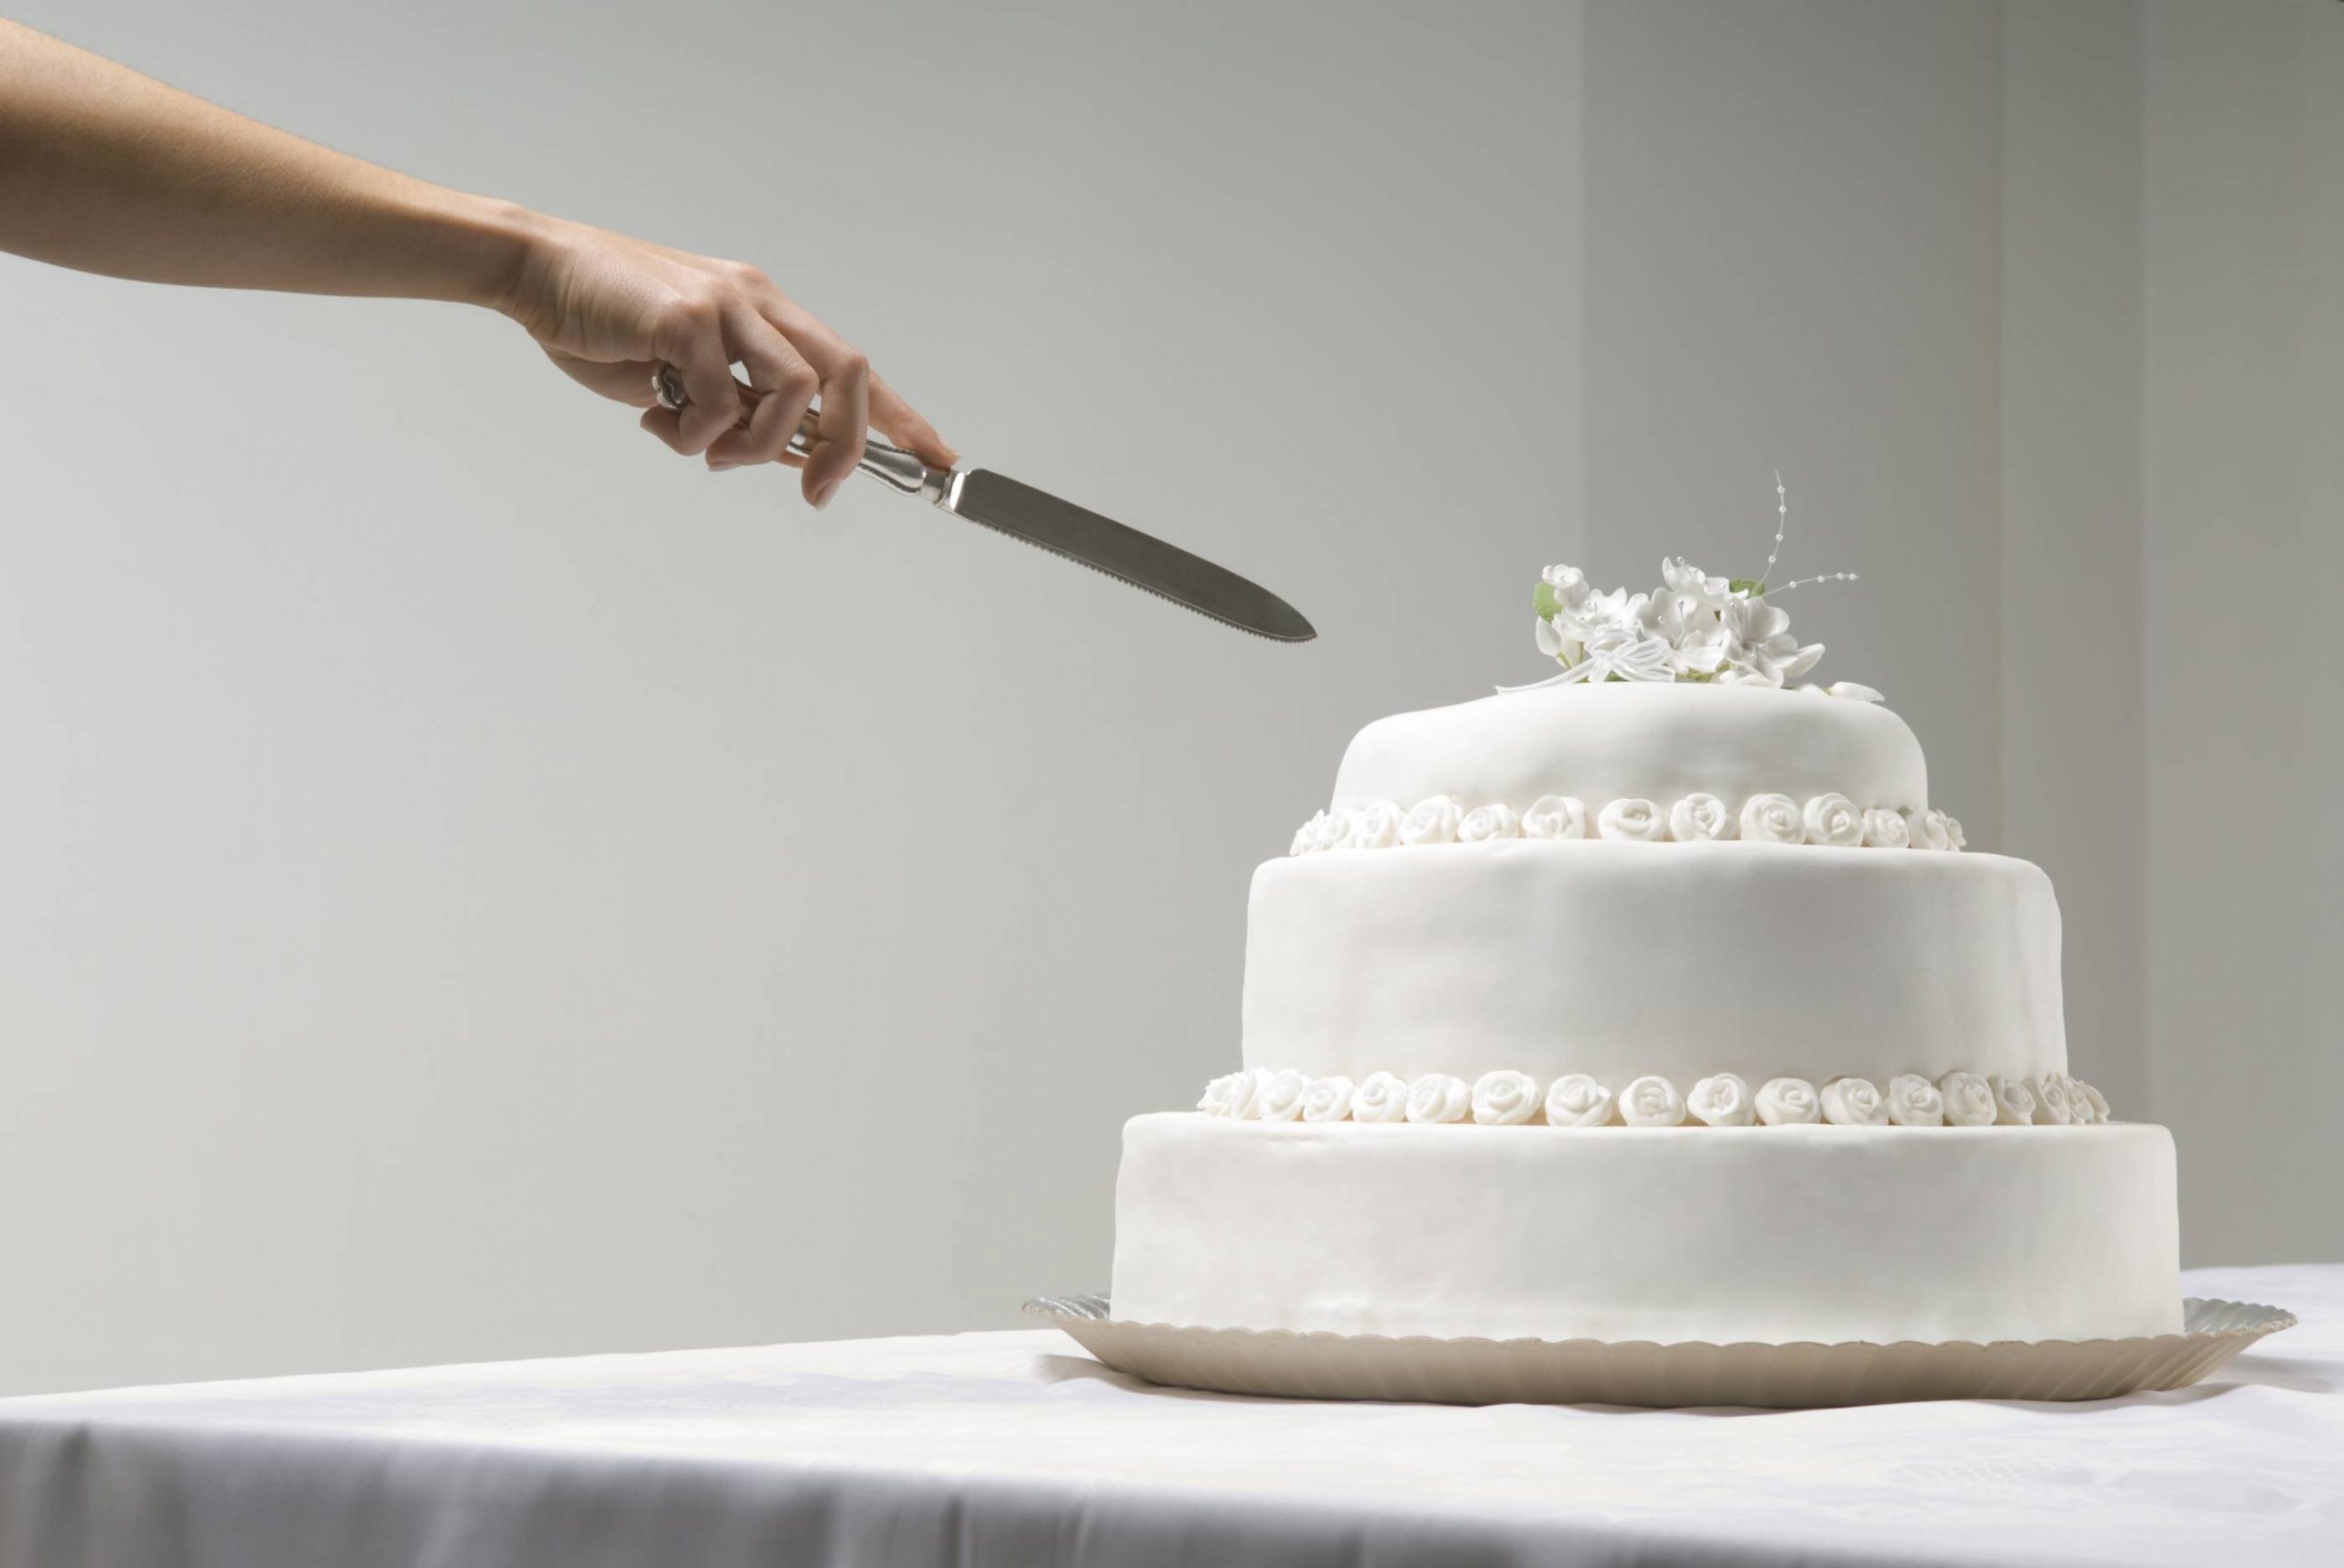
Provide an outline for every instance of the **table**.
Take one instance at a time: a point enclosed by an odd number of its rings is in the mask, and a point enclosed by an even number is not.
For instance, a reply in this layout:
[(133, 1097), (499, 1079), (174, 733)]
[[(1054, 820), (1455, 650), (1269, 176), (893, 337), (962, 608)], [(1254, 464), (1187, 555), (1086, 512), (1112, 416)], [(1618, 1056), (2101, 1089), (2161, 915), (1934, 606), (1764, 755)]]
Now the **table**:
[(1108, 1372), (1054, 1331), (998, 1332), (279, 1379), (0, 1400), (0, 1568), (777, 1568), (796, 1564), (1408, 1564), (1896, 1563), (2344, 1563), (2344, 1265), (2198, 1271), (2187, 1293), (2283, 1304), (2304, 1320), (2193, 1389), (2084, 1405), (1980, 1402), (1794, 1412), (1425, 1407), (1263, 1400), (1156, 1389)]

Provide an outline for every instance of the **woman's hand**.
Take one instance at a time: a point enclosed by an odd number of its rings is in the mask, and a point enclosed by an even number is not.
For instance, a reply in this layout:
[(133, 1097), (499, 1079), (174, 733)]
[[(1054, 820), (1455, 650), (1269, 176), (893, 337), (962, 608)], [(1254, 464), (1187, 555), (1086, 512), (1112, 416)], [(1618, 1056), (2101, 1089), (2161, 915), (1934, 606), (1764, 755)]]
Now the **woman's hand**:
[[(523, 326), (565, 373), (603, 396), (645, 409), (640, 425), (682, 456), (702, 456), (711, 470), (776, 461), (800, 466), (804, 499), (819, 509), (854, 470), (863, 452), (866, 427), (874, 427), (933, 467), (950, 467), (957, 456), (929, 424), (870, 370), (863, 355), (750, 265), (702, 257), (567, 221), (537, 219), (502, 309)], [(680, 413), (656, 406), (651, 379), (663, 362), (676, 366), (690, 402)], [(819, 435), (803, 463), (785, 450), (805, 413), (819, 398)], [(736, 362), (745, 371), (745, 388), (732, 375)]]

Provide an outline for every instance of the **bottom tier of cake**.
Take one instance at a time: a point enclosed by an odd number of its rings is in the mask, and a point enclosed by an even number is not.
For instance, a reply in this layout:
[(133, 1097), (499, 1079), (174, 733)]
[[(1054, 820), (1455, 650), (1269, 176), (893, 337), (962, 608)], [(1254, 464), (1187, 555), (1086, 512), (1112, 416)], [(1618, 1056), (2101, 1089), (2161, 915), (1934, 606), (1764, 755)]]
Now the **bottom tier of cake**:
[(1737, 1341), (2080, 1339), (2172, 1333), (2180, 1329), (2175, 1153), (2166, 1130), (2151, 1125), (1934, 1128), (1811, 1126), (1645, 1129), (1265, 1123), (1166, 1112), (1128, 1122), (1117, 1189), (1112, 1309), (1118, 1319), (1196, 1325), (1400, 1336)]

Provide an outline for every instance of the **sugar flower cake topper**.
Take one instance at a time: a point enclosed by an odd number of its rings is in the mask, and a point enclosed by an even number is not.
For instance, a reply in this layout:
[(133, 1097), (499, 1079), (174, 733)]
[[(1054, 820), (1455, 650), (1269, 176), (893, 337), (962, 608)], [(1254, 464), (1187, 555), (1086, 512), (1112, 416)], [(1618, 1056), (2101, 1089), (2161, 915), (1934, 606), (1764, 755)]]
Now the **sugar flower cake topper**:
[[(1766, 566), (1757, 579), (1712, 578), (1677, 557), (1662, 560), (1662, 587), (1653, 593), (1593, 590), (1579, 568), (1547, 566), (1534, 593), (1537, 650), (1564, 665), (1560, 674), (1529, 687), (1499, 687), (1509, 692), (1584, 681), (1690, 682), (1783, 687), (1810, 670), (1825, 651), (1822, 643), (1801, 644), (1789, 630), (1789, 617), (1773, 599), (1797, 587), (1821, 582), (1859, 580), (1853, 571), (1825, 574), (1769, 588), (1769, 580), (1781, 554), (1787, 519), (1786, 493), (1777, 471), (1777, 530)], [(1806, 689), (1869, 701), (1881, 701), (1881, 693), (1849, 681)]]

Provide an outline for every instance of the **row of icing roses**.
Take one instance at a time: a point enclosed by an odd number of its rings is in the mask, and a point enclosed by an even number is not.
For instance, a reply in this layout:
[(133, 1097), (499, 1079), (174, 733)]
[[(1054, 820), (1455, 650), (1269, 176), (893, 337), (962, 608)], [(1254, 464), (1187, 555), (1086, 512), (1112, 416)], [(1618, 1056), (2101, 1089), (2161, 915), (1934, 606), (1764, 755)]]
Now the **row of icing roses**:
[(1590, 825), (1582, 801), (1549, 794), (1521, 813), (1501, 802), (1467, 809), (1450, 795), (1435, 795), (1405, 811), (1392, 801), (1317, 815), (1296, 833), (1288, 852), (1296, 856), (1329, 849), (1373, 849), (1515, 838), (1580, 839), (1590, 836), (1639, 842), (1722, 840), (1956, 851), (1967, 844), (1960, 824), (1941, 809), (1859, 808), (1847, 795), (1827, 792), (1801, 805), (1785, 794), (1762, 794), (1750, 797), (1736, 813), (1718, 796), (1696, 792), (1665, 808), (1647, 798), (1620, 797), (1604, 806)]
[(1841, 1076), (1818, 1086), (1798, 1077), (1774, 1077), (1753, 1091), (1745, 1080), (1729, 1072), (1702, 1078), (1687, 1093), (1659, 1075), (1638, 1077), (1617, 1095), (1587, 1074), (1559, 1076), (1541, 1094), (1534, 1077), (1510, 1069), (1490, 1072), (1472, 1083), (1443, 1074), (1426, 1074), (1410, 1082), (1380, 1071), (1356, 1083), (1341, 1076), (1314, 1077), (1297, 1070), (1254, 1069), (1212, 1079), (1196, 1108), (1223, 1118), (1268, 1121), (1523, 1124), (1539, 1120), (1555, 1127), (1675, 1127), (1691, 1120), (1712, 1126), (1780, 1125), (1820, 1122), (1853, 1126), (2089, 1125), (2108, 1121), (2109, 1105), (2096, 1088), (2061, 1073), (2033, 1078), (1951, 1071), (1933, 1082), (1918, 1073), (1896, 1076), (1883, 1088), (1862, 1077)]

